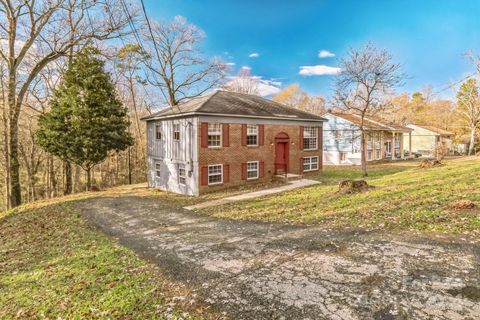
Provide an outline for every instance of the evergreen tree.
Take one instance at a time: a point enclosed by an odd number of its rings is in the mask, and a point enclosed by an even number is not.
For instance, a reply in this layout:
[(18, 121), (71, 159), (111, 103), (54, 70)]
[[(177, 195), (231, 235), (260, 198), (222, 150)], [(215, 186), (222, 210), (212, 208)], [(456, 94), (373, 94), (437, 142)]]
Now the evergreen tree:
[(87, 172), (87, 190), (91, 189), (91, 171), (92, 167), (105, 159), (110, 151), (119, 151), (124, 150), (133, 144), (133, 138), (128, 131), (129, 121), (127, 110), (117, 98), (115, 89), (109, 74), (104, 69), (104, 62), (96, 57), (97, 50), (90, 48), (86, 48), (77, 55), (67, 71), (58, 90), (54, 93), (50, 111), (39, 118), (39, 128), (36, 134), (38, 144), (48, 152), (66, 161), (70, 161), (82, 167)]

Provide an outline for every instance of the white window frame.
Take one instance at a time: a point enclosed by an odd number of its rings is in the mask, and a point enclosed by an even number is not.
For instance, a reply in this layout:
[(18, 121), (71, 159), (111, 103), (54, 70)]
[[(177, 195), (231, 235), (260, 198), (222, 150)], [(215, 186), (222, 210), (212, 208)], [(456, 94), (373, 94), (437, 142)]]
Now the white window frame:
[(347, 159), (347, 152), (339, 152), (339, 158), (340, 162), (345, 162)]
[(155, 176), (156, 178), (160, 178), (161, 176), (161, 162), (159, 161), (155, 161), (154, 164)]
[[(221, 148), (222, 144), (223, 137), (222, 136), (222, 124), (220, 123), (208, 123), (207, 136), (207, 142), (208, 148)], [(219, 145), (210, 145), (210, 137), (217, 136), (219, 137)], [(218, 125), (218, 131), (211, 130), (211, 127), (215, 127), (213, 126), (217, 127)]]
[(161, 127), (163, 127), (159, 124), (156, 124), (155, 127), (155, 140), (157, 140), (157, 141), (162, 139), (162, 132)]
[[(246, 169), (247, 167), (247, 180), (254, 180), (259, 178), (259, 161), (248, 161), (247, 164)], [(249, 164), (256, 164), (256, 169), (252, 170), (249, 169)], [(256, 172), (256, 176), (252, 177), (249, 177), (249, 172)]]
[[(180, 133), (180, 124), (178, 123), (174, 123), (173, 126), (173, 141), (180, 141), (181, 136)], [(176, 134), (178, 133), (178, 138), (176, 138)]]
[[(259, 134), (259, 126), (257, 125), (247, 125), (247, 136), (246, 138), (247, 146), (258, 146)], [(249, 144), (249, 136), (252, 137), (253, 137), (254, 135), (256, 144)], [(251, 132), (254, 131), (254, 133)]]
[[(303, 149), (308, 151), (311, 150), (317, 150), (318, 148), (318, 127), (304, 127), (303, 138)], [(312, 147), (306, 148), (305, 145), (307, 139), (311, 139), (315, 141), (315, 147)], [(312, 145), (311, 144), (309, 141), (308, 146)], [(311, 136), (312, 134), (313, 131), (313, 137)]]
[[(303, 170), (304, 172), (317, 171), (319, 170), (319, 157), (317, 156), (311, 156), (309, 157), (304, 157), (303, 160)], [(313, 168), (314, 162), (312, 162), (312, 159), (316, 159), (316, 168)], [(305, 165), (308, 165), (309, 167), (309, 169), (305, 169)], [(308, 164), (306, 162), (308, 159)]]
[[(214, 164), (212, 165), (208, 165), (208, 185), (218, 185), (223, 183), (223, 176), (224, 172), (223, 168), (223, 164)], [(210, 168), (213, 167), (218, 167), (216, 166), (220, 166), (221, 170), (220, 170), (220, 181), (216, 182), (210, 182), (210, 178), (211, 176), (215, 176), (219, 175), (218, 173), (211, 174), (210, 172)]]
[[(187, 165), (179, 163), (181, 164), (178, 164), (177, 173), (178, 171), (178, 183), (182, 185), (186, 185), (186, 166)], [(183, 170), (183, 174), (182, 176), (182, 172)]]

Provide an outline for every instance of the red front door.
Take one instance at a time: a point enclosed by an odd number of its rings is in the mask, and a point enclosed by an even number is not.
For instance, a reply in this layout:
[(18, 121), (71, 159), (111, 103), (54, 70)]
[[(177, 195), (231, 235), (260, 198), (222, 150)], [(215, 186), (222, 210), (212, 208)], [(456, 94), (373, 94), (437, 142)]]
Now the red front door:
[(276, 142), (275, 153), (275, 162), (276, 174), (281, 173), (287, 173), (288, 171), (288, 143), (286, 142)]

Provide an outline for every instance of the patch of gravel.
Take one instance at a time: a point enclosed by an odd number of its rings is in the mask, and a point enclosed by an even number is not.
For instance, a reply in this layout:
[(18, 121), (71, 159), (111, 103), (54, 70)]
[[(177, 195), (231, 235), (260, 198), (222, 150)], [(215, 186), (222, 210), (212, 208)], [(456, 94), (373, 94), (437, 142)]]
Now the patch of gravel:
[(149, 197), (123, 196), (119, 197), (91, 199), (79, 202), (78, 206), (85, 217), (105, 232), (119, 239), (121, 243), (156, 263), (173, 277), (194, 287), (199, 297), (233, 319), (476, 319), (480, 319), (480, 250), (478, 244), (457, 238), (444, 241), (405, 235), (392, 235), (385, 232), (367, 232), (351, 230), (335, 230), (318, 227), (305, 227), (243, 221), (231, 221), (196, 215), (182, 209), (169, 207)]

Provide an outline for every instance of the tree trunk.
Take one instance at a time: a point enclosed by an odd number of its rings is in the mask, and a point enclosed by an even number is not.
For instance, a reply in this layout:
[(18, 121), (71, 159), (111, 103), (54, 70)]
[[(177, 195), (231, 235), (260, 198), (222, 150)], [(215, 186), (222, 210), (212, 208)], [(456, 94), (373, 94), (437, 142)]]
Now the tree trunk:
[(55, 174), (54, 163), (54, 159), (51, 155), (49, 158), (49, 174), (51, 189), (50, 197), (52, 198), (56, 196), (57, 188), (57, 183)]
[(65, 161), (64, 163), (65, 183), (64, 191), (64, 195), (68, 195), (72, 193), (72, 167), (70, 162), (69, 161)]
[(468, 153), (468, 155), (472, 155), (474, 153), (475, 141), (476, 130), (476, 126), (474, 126), (471, 128), (470, 141)]
[(368, 175), (367, 169), (366, 154), (366, 144), (365, 133), (363, 129), (361, 131), (361, 161), (362, 173), (362, 177), (367, 177)]
[(127, 161), (128, 171), (128, 184), (131, 185), (132, 183), (132, 178), (131, 161), (131, 147), (128, 147), (128, 157)]
[(13, 119), (10, 119), (10, 142), (9, 140), (10, 154), (9, 162), (10, 166), (9, 168), (10, 178), (10, 201), (11, 207), (15, 207), (20, 205), (22, 200), (21, 197), (20, 172), (19, 173), (20, 167), (18, 156), (18, 117), (14, 115)]
[(86, 191), (90, 191), (91, 189), (91, 167), (88, 167), (86, 170)]

